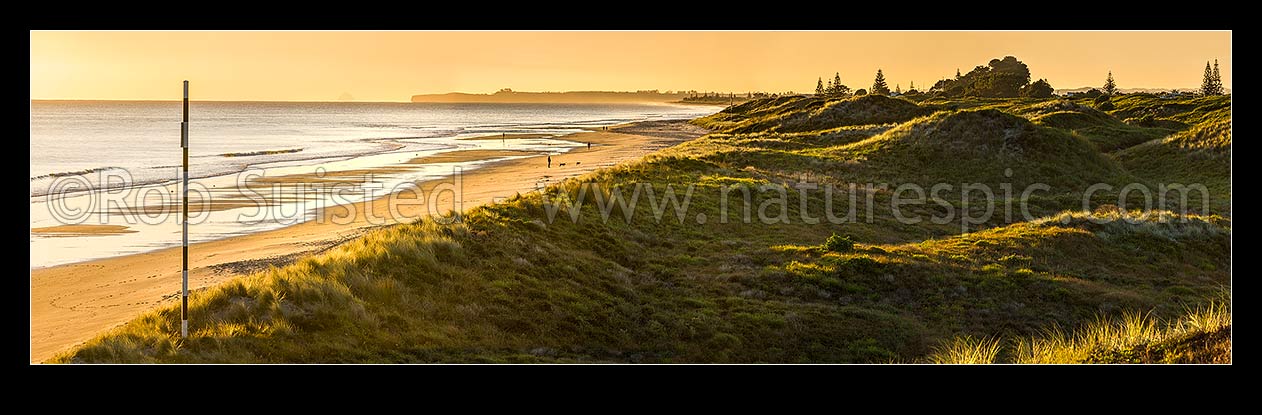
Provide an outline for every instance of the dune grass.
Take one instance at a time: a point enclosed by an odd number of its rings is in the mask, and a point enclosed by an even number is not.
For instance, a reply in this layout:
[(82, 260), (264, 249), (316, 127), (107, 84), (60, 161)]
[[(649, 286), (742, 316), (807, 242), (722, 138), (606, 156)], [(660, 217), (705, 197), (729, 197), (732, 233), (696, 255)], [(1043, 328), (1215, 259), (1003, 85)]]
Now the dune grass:
[[(192, 337), (178, 339), (178, 307), (163, 306), (52, 359), (56, 362), (809, 362), (994, 361), (1014, 354), (1000, 339), (1034, 337), (1050, 327), (1081, 327), (1134, 310), (1149, 310), (1149, 319), (1177, 319), (1187, 308), (1207, 305), (1231, 276), (1231, 212), (1137, 214), (1106, 206), (1084, 212), (1075, 193), (1088, 183), (1169, 179), (1141, 172), (1139, 159), (1107, 155), (1070, 130), (1033, 121), (1019, 109), (1041, 104), (1039, 100), (906, 101), (882, 97), (840, 100), (783, 97), (751, 101), (695, 122), (717, 129), (712, 134), (625, 164), (561, 182), (546, 189), (549, 200), (587, 198), (581, 209), (551, 209), (539, 192), (469, 211), (456, 225), (425, 221), (382, 228), (320, 255), (194, 293), (191, 300)], [(961, 218), (935, 224), (928, 218), (947, 211), (976, 213), (977, 200), (954, 195), (941, 204), (912, 207), (901, 214), (923, 218), (917, 224), (897, 219), (890, 206), (891, 188), (863, 188), (865, 181), (928, 184), (938, 180), (989, 184), (1046, 182), (1052, 188), (1031, 198), (1032, 222), (999, 214), (965, 228)], [(631, 193), (637, 184), (653, 186), (659, 214), (644, 199), (637, 210), (601, 209), (591, 198)], [(1204, 174), (1230, 182), (1229, 158), (1207, 158)], [(692, 188), (686, 216), (661, 198), (668, 184), (680, 197)], [(793, 186), (803, 182), (838, 186), (838, 193), (800, 196)], [(858, 212), (843, 223), (806, 223), (801, 213), (823, 219), (827, 210), (844, 218), (852, 206)], [(755, 218), (760, 208), (792, 219), (763, 224)], [(751, 222), (742, 221), (742, 191), (748, 191)], [(865, 107), (908, 109), (891, 115)], [(1095, 195), (1116, 202), (1117, 189)], [(1195, 116), (1166, 115), (1169, 119), (1192, 120)]]
[(974, 338), (970, 336), (964, 336), (953, 340), (938, 347), (929, 358), (929, 362), (941, 364), (989, 364), (994, 363), (1001, 347), (1000, 339), (980, 338)]
[[(1181, 317), (1168, 321), (1153, 317), (1150, 313), (1126, 312), (1119, 317), (1101, 317), (1068, 334), (1057, 326), (1045, 329), (1043, 335), (1005, 342), (1000, 339), (977, 340), (971, 337), (959, 337), (940, 346), (927, 360), (933, 363), (961, 364), (1013, 363), (1022, 364), (1141, 363), (1231, 363), (1231, 314), (1229, 302), (1220, 301), (1188, 309)], [(1006, 355), (1008, 360), (1001, 359), (1000, 355)]]

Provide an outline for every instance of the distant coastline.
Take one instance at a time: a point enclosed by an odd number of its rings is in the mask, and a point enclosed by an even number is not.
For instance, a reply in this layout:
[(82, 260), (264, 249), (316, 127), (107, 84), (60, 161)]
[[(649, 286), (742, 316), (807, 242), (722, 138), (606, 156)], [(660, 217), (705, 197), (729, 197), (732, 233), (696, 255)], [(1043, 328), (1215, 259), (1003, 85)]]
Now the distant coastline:
[(502, 89), (492, 94), (483, 94), (455, 92), (440, 94), (425, 94), (413, 95), (409, 101), (416, 103), (620, 103), (649, 102), (662, 103), (679, 102), (686, 98), (699, 95), (697, 91), (669, 91), (661, 92), (657, 90), (635, 91), (579, 91), (557, 92), (520, 92), (509, 89)]

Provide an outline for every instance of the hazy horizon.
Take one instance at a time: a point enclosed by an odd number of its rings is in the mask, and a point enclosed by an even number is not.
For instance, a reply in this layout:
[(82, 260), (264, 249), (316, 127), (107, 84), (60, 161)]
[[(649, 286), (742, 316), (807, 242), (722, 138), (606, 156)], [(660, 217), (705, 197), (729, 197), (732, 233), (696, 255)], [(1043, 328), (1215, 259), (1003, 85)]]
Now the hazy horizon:
[[(219, 102), (223, 103), (232, 102), (249, 103), (253, 102), (266, 103), (354, 103), (371, 104), (375, 103), (390, 104), (394, 103), (409, 104), (448, 103), (501, 104), (519, 104), (514, 102), (413, 102), (409, 100), (390, 101), (386, 100), (340, 100), (336, 99), (314, 100), (290, 100), (228, 99), (202, 99), (194, 101), (205, 102)], [(82, 99), (71, 98), (31, 98), (30, 101), (49, 102), (179, 102), (180, 99)], [(1150, 90), (1161, 89), (1196, 90), (1200, 88), (1188, 87), (1159, 88), (1153, 87), (1136, 87), (1132, 88), (1119, 88), (1119, 91), (1125, 92), (1129, 90)], [(637, 92), (635, 91), (513, 91), (527, 93), (560, 93), (583, 92)], [(492, 94), (474, 92), (453, 91), (444, 93), (415, 94), (418, 95), (469, 94)], [(671, 104), (659, 101), (623, 101), (627, 103), (654, 104)], [(1095, 86), (1081, 86), (1079, 87), (1057, 87), (1056, 91), (1086, 88), (1099, 88)], [(707, 92), (734, 93), (741, 94), (745, 92), (727, 91), (696, 91), (700, 94)], [(563, 102), (551, 104), (574, 104), (583, 102)], [(810, 94), (812, 91), (794, 91), (804, 94)], [(549, 102), (529, 102), (533, 104), (549, 104)], [(599, 102), (593, 101), (592, 104), (605, 104), (609, 102)], [(1229, 93), (1232, 88), (1225, 88)]]
[(866, 88), (879, 67), (891, 85), (923, 87), (1001, 56), (1014, 55), (1029, 65), (1034, 79), (1045, 78), (1058, 90), (1101, 85), (1110, 70), (1121, 88), (1196, 88), (1206, 60), (1219, 59), (1224, 87), (1231, 88), (1231, 31), (1146, 32), (966, 32), (665, 32), (518, 32), (284, 32), (32, 31), (30, 35), (31, 100), (163, 100), (175, 98), (180, 80), (192, 80), (194, 97), (201, 100), (329, 102), (350, 94), (354, 101), (401, 102), (416, 94), (491, 93), (503, 87), (521, 91), (613, 91), (660, 90), (810, 92), (817, 78), (840, 72), (844, 84)]

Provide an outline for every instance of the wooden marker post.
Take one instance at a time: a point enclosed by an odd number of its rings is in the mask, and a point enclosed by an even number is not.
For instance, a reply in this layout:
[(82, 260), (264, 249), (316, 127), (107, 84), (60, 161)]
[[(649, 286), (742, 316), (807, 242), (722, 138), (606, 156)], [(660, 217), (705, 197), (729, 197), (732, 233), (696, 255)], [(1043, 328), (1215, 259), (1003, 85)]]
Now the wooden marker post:
[(183, 116), (181, 124), (181, 144), (183, 155), (183, 189), (182, 206), (183, 210), (182, 231), (183, 236), (182, 241), (183, 250), (182, 279), (181, 329), (181, 338), (188, 338), (188, 216), (189, 155), (189, 138), (188, 133), (189, 123), (188, 83), (186, 79), (183, 83)]

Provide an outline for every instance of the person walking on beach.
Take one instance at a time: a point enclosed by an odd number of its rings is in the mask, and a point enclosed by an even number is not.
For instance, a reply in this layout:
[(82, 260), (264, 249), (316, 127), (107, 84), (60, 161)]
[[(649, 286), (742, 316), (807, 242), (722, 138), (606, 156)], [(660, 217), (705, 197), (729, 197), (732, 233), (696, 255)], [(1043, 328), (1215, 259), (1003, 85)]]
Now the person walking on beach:
[(586, 145), (587, 143), (587, 149), (590, 149), (591, 147), (591, 142), (587, 142)]
[(551, 166), (551, 158), (550, 153), (547, 157), (547, 163), (549, 169)]

